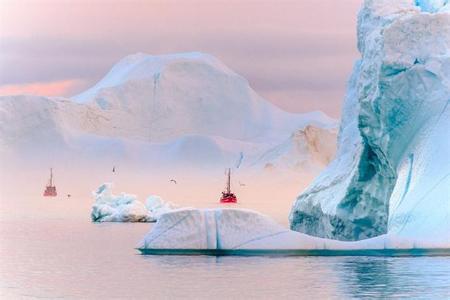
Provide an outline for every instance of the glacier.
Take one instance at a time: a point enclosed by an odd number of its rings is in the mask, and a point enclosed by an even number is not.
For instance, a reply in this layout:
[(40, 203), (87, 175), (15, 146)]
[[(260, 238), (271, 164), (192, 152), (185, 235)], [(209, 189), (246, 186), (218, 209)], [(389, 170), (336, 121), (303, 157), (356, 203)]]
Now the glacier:
[(450, 15), (447, 1), (366, 0), (358, 16), (358, 48), (362, 57), (355, 65), (348, 87), (338, 139), (338, 147), (336, 158), (296, 200), (290, 215), (291, 229), (319, 237), (343, 240), (360, 240), (387, 234), (394, 234), (399, 237), (410, 237), (449, 242), (450, 238), (450, 55)]
[(170, 202), (164, 201), (161, 197), (154, 195), (149, 196), (146, 201), (145, 205), (137, 199), (138, 198), (134, 195), (123, 193), (116, 195), (112, 194), (113, 183), (104, 183), (97, 188), (93, 195), (95, 199), (91, 211), (91, 220), (94, 222), (155, 222), (165, 213), (178, 209), (179, 207)]

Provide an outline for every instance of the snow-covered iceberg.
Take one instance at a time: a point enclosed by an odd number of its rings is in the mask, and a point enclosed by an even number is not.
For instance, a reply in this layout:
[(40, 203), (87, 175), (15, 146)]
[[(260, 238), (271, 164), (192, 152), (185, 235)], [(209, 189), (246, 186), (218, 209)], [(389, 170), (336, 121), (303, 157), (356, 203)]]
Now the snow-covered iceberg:
[(400, 237), (431, 239), (449, 242), (450, 236), (450, 32), (450, 15), (448, 1), (406, 0), (366, 0), (359, 15), (358, 26), (358, 48), (362, 57), (356, 64), (349, 83), (338, 141), (337, 157), (306, 191), (298, 197), (290, 215), (291, 229), (316, 236), (344, 240), (358, 240), (377, 236), (388, 233)]
[[(90, 89), (72, 98), (54, 97), (41, 97), (29, 95), (5, 96), (0, 97), (0, 158), (7, 160), (11, 157), (21, 162), (25, 160), (45, 165), (58, 166), (69, 160), (76, 161), (74, 165), (129, 164), (151, 166), (152, 170), (158, 169), (170, 172), (175, 169), (188, 167), (195, 170), (224, 168), (234, 164), (241, 154), (245, 156), (240, 168), (245, 169), (266, 151), (283, 142), (294, 132), (309, 125), (326, 131), (337, 127), (337, 122), (320, 111), (297, 114), (285, 112), (261, 97), (253, 90), (246, 79), (231, 70), (216, 58), (206, 53), (194, 52), (162, 55), (136, 54), (127, 56), (114, 65), (108, 74)], [(302, 158), (310, 154), (297, 152), (289, 154), (295, 158), (298, 153)], [(336, 139), (326, 140), (334, 147)], [(321, 164), (314, 169), (324, 169)]]
[(396, 254), (392, 251), (406, 251), (398, 254), (419, 255), (429, 253), (427, 249), (439, 249), (439, 253), (445, 253), (450, 254), (450, 249), (444, 247), (444, 243), (436, 243), (399, 237), (392, 235), (384, 235), (374, 238), (361, 241), (346, 242), (315, 237), (287, 229), (278, 224), (266, 216), (250, 210), (234, 209), (184, 209), (167, 213), (161, 216), (157, 223), (138, 245), (138, 249), (144, 254), (178, 253), (182, 254), (213, 250), (205, 253), (218, 254), (244, 254), (248, 253), (261, 254), (288, 253), (298, 255), (330, 255), (361, 254), (362, 252), (367, 255)]
[(152, 195), (148, 197), (145, 205), (137, 199), (138, 198), (134, 195), (123, 193), (115, 196), (112, 192), (112, 183), (103, 183), (94, 193), (95, 201), (92, 207), (91, 214), (91, 220), (94, 222), (154, 222), (163, 214), (178, 208), (177, 206), (169, 202), (164, 201), (161, 197)]

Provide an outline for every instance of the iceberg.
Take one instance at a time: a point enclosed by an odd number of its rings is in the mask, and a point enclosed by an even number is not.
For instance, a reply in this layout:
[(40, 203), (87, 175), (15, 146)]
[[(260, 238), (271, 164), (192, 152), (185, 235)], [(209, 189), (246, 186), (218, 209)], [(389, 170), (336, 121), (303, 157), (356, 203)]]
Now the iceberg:
[(170, 249), (231, 249), (244, 246), (250, 242), (289, 232), (289, 230), (285, 229), (261, 214), (245, 210), (231, 209), (184, 209), (162, 215), (152, 230), (146, 235), (139, 248)]
[[(348, 87), (338, 139), (337, 156), (328, 167), (296, 201), (290, 214), (291, 230), (284, 228), (265, 216), (252, 211), (235, 209), (184, 209), (163, 214), (137, 248), (144, 254), (253, 254), (334, 255), (450, 255), (450, 15), (447, 1), (366, 0), (359, 14), (358, 29), (358, 47), (362, 57), (355, 65)], [(294, 138), (261, 157), (288, 157), (296, 142)]]
[(138, 245), (138, 249), (144, 254), (190, 254), (237, 255), (281, 254), (298, 255), (403, 255), (449, 254), (450, 250), (441, 244), (431, 243), (389, 235), (383, 235), (375, 238), (359, 241), (348, 242), (315, 237), (287, 229), (262, 214), (250, 210), (236, 209), (183, 209), (170, 212), (162, 215), (156, 224)]
[(163, 200), (160, 196), (152, 195), (147, 198), (145, 206), (151, 219), (156, 220), (158, 220), (162, 214), (175, 210), (179, 208), (180, 207), (168, 201)]
[(153, 195), (148, 197), (145, 205), (137, 199), (138, 198), (134, 195), (123, 193), (115, 196), (112, 192), (112, 183), (104, 183), (93, 193), (95, 200), (91, 212), (91, 220), (94, 222), (156, 222), (160, 216), (178, 208), (177, 206), (169, 202), (164, 201), (161, 197)]
[(450, 48), (450, 14), (447, 1), (428, 1), (366, 0), (359, 14), (358, 25), (358, 47), (362, 58), (356, 63), (349, 83), (338, 140), (338, 148), (336, 158), (297, 199), (290, 214), (291, 229), (319, 237), (343, 240), (360, 240), (388, 234), (406, 238), (411, 238), (450, 244)]
[[(247, 80), (227, 67), (220, 60), (206, 53), (193, 52), (161, 55), (152, 55), (140, 53), (124, 57), (97, 83), (85, 92), (71, 98), (22, 95), (0, 97), (0, 155), (3, 160), (35, 163), (56, 166), (70, 160), (80, 164), (120, 164), (149, 165), (161, 171), (189, 168), (197, 170), (221, 169), (235, 164), (242, 152), (246, 157), (238, 167), (245, 169), (266, 151), (283, 142), (296, 130), (310, 126), (326, 131), (336, 129), (337, 121), (318, 111), (299, 114), (286, 112), (261, 97), (252, 89)], [(336, 140), (332, 138), (325, 141), (334, 147)], [(309, 155), (297, 151), (290, 154), (304, 156)], [(322, 170), (323, 166), (319, 165), (314, 168)]]
[(310, 174), (317, 174), (327, 166), (334, 157), (336, 150), (336, 144), (335, 144), (337, 132), (336, 128), (322, 128), (311, 125), (307, 125), (306, 127), (296, 130), (290, 137), (280, 144), (270, 149), (261, 155), (252, 165), (258, 168), (270, 169), (291, 170), (299, 172), (306, 171)]

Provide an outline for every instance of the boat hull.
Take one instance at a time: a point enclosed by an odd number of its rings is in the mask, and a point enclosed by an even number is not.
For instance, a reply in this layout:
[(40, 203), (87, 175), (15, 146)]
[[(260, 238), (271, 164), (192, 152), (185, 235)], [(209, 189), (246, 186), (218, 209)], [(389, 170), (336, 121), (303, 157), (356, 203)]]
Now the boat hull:
[(56, 187), (54, 186), (47, 186), (43, 194), (43, 196), (48, 197), (53, 197), (57, 196)]
[(237, 203), (237, 197), (233, 194), (225, 194), (221, 197), (220, 202), (221, 203)]

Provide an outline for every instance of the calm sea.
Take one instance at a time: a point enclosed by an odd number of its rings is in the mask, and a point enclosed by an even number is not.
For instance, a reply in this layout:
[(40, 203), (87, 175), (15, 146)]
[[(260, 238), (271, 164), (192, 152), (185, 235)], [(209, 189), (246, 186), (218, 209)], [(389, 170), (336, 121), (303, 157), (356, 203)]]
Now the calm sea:
[(40, 215), (35, 218), (31, 217), (20, 220), (19, 216), (4, 217), (0, 224), (0, 299), (42, 298), (125, 299), (167, 299), (172, 298), (195, 299), (247, 299), (251, 298), (272, 299), (313, 299), (376, 298), (450, 299), (450, 257), (394, 258), (370, 257), (258, 257), (158, 256), (142, 256), (133, 248), (152, 225), (148, 224), (91, 224), (88, 219), (68, 219)]

